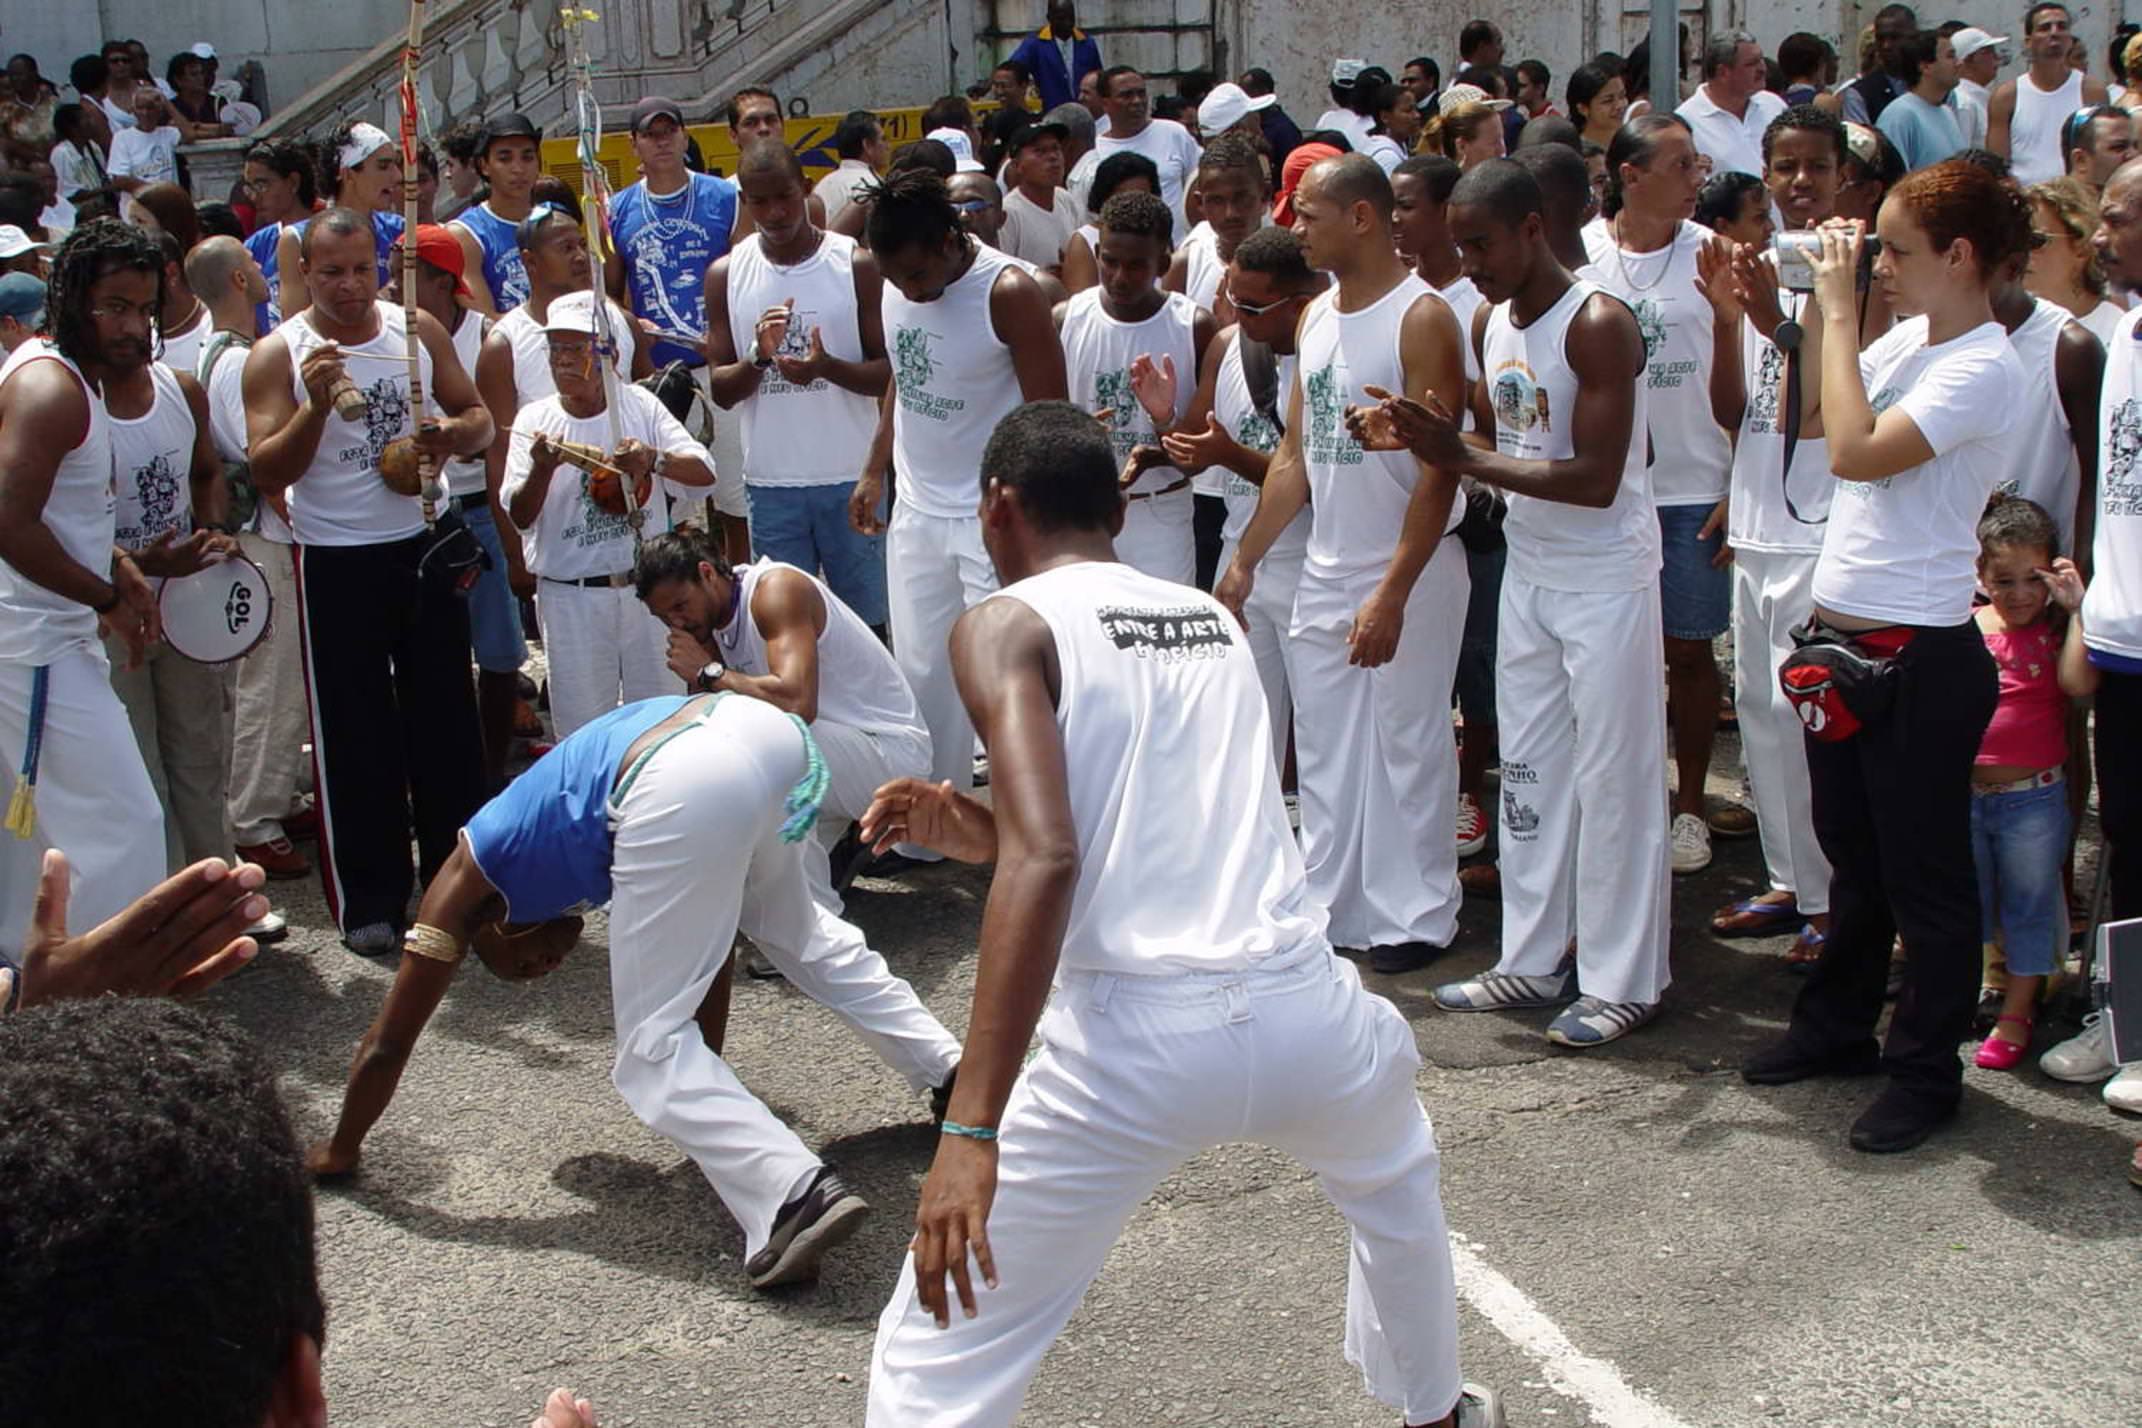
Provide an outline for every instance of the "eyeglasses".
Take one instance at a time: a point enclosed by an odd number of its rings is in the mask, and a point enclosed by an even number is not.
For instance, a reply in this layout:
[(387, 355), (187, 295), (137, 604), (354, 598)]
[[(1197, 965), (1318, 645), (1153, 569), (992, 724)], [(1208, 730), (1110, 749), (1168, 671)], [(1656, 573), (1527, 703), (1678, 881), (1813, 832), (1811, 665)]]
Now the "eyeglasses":
[(2036, 250), (2044, 247), (2053, 241), (2058, 235), (2039, 230), (2033, 230), (2028, 243), (2029, 249)]
[(1253, 304), (1241, 301), (1230, 293), (1229, 300), (1237, 313), (1244, 316), (1257, 317), (1276, 310), (1300, 299), (1293, 296), (1285, 297), (1266, 304)]
[(953, 202), (954, 210), (963, 215), (971, 215), (984, 213), (996, 206), (985, 198)]

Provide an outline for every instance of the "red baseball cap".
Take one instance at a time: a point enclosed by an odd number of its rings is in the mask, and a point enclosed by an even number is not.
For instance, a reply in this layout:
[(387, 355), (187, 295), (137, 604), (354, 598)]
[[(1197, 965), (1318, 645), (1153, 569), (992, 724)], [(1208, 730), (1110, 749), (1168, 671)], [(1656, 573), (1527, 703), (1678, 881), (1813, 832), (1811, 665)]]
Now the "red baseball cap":
[(420, 260), (452, 275), (456, 280), (455, 291), (457, 296), (470, 298), (474, 296), (463, 280), (465, 272), (465, 254), (458, 240), (446, 226), (435, 224), (419, 224), (416, 228), (416, 253)]

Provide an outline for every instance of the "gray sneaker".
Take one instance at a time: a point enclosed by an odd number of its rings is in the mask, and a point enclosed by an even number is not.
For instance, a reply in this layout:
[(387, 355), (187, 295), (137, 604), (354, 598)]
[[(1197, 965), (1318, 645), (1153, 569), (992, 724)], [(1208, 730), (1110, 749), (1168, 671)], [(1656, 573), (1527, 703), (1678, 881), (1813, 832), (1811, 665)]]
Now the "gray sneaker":
[(1454, 1417), (1455, 1428), (1505, 1428), (1506, 1419), (1498, 1393), (1482, 1385), (1467, 1382), (1462, 1385), (1460, 1399), (1456, 1407)]
[(345, 947), (358, 955), (373, 958), (385, 958), (398, 954), (402, 936), (390, 922), (376, 922), (351, 929), (344, 934), (342, 940)]
[(1660, 1003), (1608, 1002), (1596, 996), (1583, 995), (1551, 1022), (1546, 1033), (1549, 1040), (1564, 1046), (1586, 1048), (1606, 1044), (1645, 1024), (1657, 1015)]
[(1570, 1001), (1576, 994), (1576, 975), (1572, 969), (1545, 976), (1519, 976), (1490, 971), (1473, 978), (1438, 986), (1433, 999), (1440, 1008), (1450, 1011), (1488, 1011), (1550, 1007)]

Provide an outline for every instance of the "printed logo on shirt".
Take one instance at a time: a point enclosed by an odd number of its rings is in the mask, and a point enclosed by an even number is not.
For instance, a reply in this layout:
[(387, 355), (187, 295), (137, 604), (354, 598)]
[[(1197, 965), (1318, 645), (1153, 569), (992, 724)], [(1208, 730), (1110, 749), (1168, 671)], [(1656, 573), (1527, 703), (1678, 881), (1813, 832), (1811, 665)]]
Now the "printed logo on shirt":
[(1521, 436), (1537, 426), (1543, 434), (1553, 431), (1550, 401), (1547, 391), (1537, 384), (1531, 372), (1522, 363), (1512, 362), (1497, 372), (1492, 388), (1491, 399), (1499, 426)]
[(1647, 362), (1654, 358), (1666, 339), (1667, 329), (1662, 307), (1654, 298), (1640, 298), (1631, 305), (1644, 342)]
[(706, 225), (681, 218), (655, 217), (632, 234), (626, 244), (630, 259), (633, 298), (641, 314), (654, 320), (665, 336), (697, 342), (704, 333), (704, 272), (718, 254)]
[[(806, 359), (810, 353), (810, 332), (820, 324), (820, 314), (815, 310), (798, 307), (793, 310), (781, 344), (774, 355), (795, 360)], [(788, 381), (777, 366), (767, 370), (758, 394), (776, 396), (828, 390), (828, 381), (821, 376), (801, 386)]]
[(1761, 344), (1754, 387), (1749, 397), (1748, 426), (1750, 434), (1770, 434), (1778, 430), (1780, 392), (1785, 368), (1785, 354), (1774, 344), (1767, 341)]
[(1365, 453), (1345, 429), (1343, 418), (1344, 400), (1337, 379), (1335, 361), (1304, 376), (1304, 392), (1307, 411), (1307, 428), (1304, 441), (1304, 454), (1307, 460), (1330, 465), (1356, 465), (1364, 461)]
[(628, 516), (604, 510), (595, 504), (590, 493), (591, 476), (583, 471), (580, 478), (580, 497), (574, 521), (561, 531), (560, 539), (583, 550), (603, 546), (618, 540), (631, 540), (632, 528)]
[(1279, 429), (1263, 412), (1252, 409), (1239, 424), (1234, 435), (1238, 444), (1250, 450), (1268, 454), (1276, 450), (1280, 439)]
[(382, 376), (362, 390), (367, 404), (364, 420), (365, 438), (362, 444), (342, 449), (336, 454), (341, 464), (376, 469), (387, 444), (403, 433), (408, 423), (410, 404), (404, 378)]
[(1219, 657), (1235, 643), (1230, 621), (1224, 614), (1201, 606), (1187, 605), (1161, 608), (1103, 607), (1095, 612), (1103, 630), (1118, 650), (1130, 650), (1140, 659), (1155, 659), (1170, 663)]
[(2101, 518), (2142, 517), (2142, 401), (2129, 399), (2119, 403), (2113, 410), (2099, 493)]
[(1108, 412), (1107, 426), (1114, 456), (1121, 462), (1141, 440), (1151, 443), (1152, 435), (1149, 423), (1144, 420), (1147, 414), (1132, 388), (1127, 369), (1120, 368), (1095, 373), (1094, 413)]
[(135, 496), (141, 512), (139, 525), (121, 528), (115, 531), (115, 542), (130, 549), (139, 549), (164, 534), (176, 530), (179, 499), (179, 473), (167, 454), (158, 452), (145, 464), (134, 469), (132, 478)]
[(963, 398), (937, 396), (927, 389), (936, 372), (936, 363), (929, 351), (930, 332), (918, 327), (896, 328), (894, 343), (895, 384), (902, 409), (915, 416), (939, 422), (948, 422), (966, 406)]

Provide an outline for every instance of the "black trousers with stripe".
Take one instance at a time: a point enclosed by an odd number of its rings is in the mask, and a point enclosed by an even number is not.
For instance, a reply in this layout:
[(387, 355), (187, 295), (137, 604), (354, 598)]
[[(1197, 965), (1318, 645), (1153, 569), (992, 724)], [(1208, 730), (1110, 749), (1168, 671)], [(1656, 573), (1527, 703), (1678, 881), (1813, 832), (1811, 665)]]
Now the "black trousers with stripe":
[[(322, 832), (319, 861), (330, 911), (344, 932), (382, 921), (405, 928), (411, 893), (437, 871), (454, 848), (458, 832), (484, 800), (480, 731), (473, 687), (466, 601), (450, 592), (426, 591), (416, 567), (430, 540), (422, 534), (400, 541), (364, 546), (306, 546), (297, 548), (299, 608)], [(418, 863), (413, 871), (409, 849), (414, 830)]]

